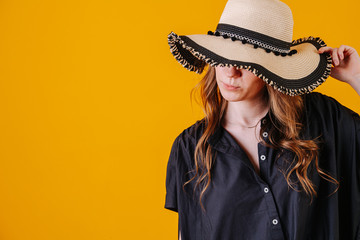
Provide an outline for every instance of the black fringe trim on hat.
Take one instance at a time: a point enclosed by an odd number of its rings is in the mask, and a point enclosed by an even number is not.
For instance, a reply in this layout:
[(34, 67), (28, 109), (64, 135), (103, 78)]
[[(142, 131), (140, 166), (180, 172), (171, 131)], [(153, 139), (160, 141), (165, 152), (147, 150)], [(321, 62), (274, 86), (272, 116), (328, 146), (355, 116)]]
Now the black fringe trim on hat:
[[(190, 71), (193, 71), (199, 74), (202, 73), (207, 63), (211, 66), (230, 67), (232, 66), (238, 69), (245, 69), (252, 72), (256, 76), (260, 78), (275, 89), (285, 94), (292, 96), (300, 95), (308, 93), (312, 91), (320, 85), (327, 79), (331, 72), (332, 60), (331, 55), (326, 53), (320, 54), (320, 61), (319, 65), (314, 72), (304, 78), (300, 79), (297, 81), (284, 79), (266, 69), (258, 64), (236, 61), (229, 60), (222, 57), (201, 46), (198, 45), (186, 36), (179, 36), (172, 31), (168, 36), (168, 42), (171, 52), (177, 61), (184, 67)], [(309, 36), (311, 37), (301, 38), (293, 41), (292, 46), (307, 42), (311, 43), (318, 49), (326, 45), (322, 39)], [(325, 66), (325, 72), (323, 70)], [(192, 47), (193, 45), (196, 49)]]

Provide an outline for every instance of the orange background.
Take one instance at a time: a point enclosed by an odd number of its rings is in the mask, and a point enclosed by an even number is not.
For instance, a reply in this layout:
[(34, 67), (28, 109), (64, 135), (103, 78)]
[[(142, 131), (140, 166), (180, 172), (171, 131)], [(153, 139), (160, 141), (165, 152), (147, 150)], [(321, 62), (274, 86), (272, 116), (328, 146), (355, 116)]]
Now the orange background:
[[(215, 29), (226, 0), (132, 1), (54, 0), (50, 1), (30, 0), (11, 1), (1, 0), (0, 5), (0, 111), (0, 240), (156, 239), (177, 239), (177, 214), (164, 208), (166, 166), (172, 142), (181, 131), (203, 116), (199, 106), (190, 102), (190, 91), (201, 77), (184, 69), (171, 56), (167, 42), (167, 35), (171, 30), (181, 35), (204, 33)], [(358, 15), (360, 3), (354, 0), (342, 1), (288, 1), (294, 16), (294, 39), (310, 36), (320, 36), (329, 46), (337, 47), (344, 43), (360, 50), (358, 26), (360, 22)], [(350, 86), (330, 78), (316, 90), (329, 95), (358, 113), (360, 98)]]

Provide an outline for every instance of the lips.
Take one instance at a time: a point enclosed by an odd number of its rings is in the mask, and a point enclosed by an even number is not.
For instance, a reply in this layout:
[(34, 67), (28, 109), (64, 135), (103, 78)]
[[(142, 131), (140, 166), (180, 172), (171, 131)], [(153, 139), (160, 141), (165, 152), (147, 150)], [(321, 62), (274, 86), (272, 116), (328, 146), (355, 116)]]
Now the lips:
[(240, 88), (239, 86), (235, 86), (227, 84), (223, 82), (222, 81), (223, 86), (227, 89), (232, 90)]

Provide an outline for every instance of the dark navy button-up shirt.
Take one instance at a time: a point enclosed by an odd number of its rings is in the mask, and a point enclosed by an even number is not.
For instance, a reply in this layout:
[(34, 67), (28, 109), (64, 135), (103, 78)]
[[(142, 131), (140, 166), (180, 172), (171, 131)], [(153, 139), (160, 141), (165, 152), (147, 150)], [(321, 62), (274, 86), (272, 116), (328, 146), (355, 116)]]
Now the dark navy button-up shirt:
[[(287, 152), (275, 161), (279, 152), (258, 142), (258, 151), (260, 171), (258, 175), (245, 152), (226, 129), (220, 126), (210, 138), (208, 142), (216, 153), (212, 174), (212, 181), (203, 198), (203, 202), (206, 212), (202, 211), (198, 201), (199, 197), (199, 191), (193, 192), (195, 180), (183, 188), (183, 184), (194, 175), (194, 152), (196, 144), (202, 134), (204, 126), (204, 119), (198, 121), (178, 135), (173, 144), (167, 166), (165, 208), (178, 212), (179, 224), (182, 240), (260, 240), (267, 239), (280, 240), (284, 239), (291, 240), (323, 240), (360, 240), (360, 119), (359, 115), (345, 107), (332, 98), (319, 93), (310, 93), (303, 96), (305, 102), (303, 138), (312, 139), (319, 137), (319, 167), (340, 181), (340, 189), (333, 195), (336, 185), (320, 177), (316, 170), (313, 162), (309, 169), (308, 176), (316, 186), (317, 196), (310, 205), (310, 198), (302, 191), (296, 191), (289, 187), (281, 170), (286, 170), (289, 166), (289, 162), (294, 156), (291, 152)], [(263, 137), (266, 142), (268, 135), (268, 131), (264, 128)], [(261, 122), (261, 126), (265, 127), (265, 122), (269, 120), (267, 115)], [(296, 177), (292, 176), (292, 180), (296, 182)]]

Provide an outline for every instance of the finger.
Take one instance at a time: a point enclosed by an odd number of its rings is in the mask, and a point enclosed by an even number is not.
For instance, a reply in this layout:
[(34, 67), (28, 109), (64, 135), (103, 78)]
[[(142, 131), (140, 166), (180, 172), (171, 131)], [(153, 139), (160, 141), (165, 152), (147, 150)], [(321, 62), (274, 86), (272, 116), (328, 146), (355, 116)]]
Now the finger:
[(338, 52), (338, 48), (334, 48), (332, 54), (332, 61), (333, 59), (334, 66), (338, 66), (339, 64)]
[(318, 49), (319, 54), (320, 53), (332, 51), (333, 48), (329, 47), (322, 47)]
[(355, 48), (352, 47), (347, 45), (342, 45), (344, 49), (343, 54), (345, 56), (349, 56), (355, 53), (357, 53)]
[(338, 55), (341, 61), (342, 60), (344, 59), (344, 51), (347, 46), (345, 45), (341, 45), (338, 50)]

